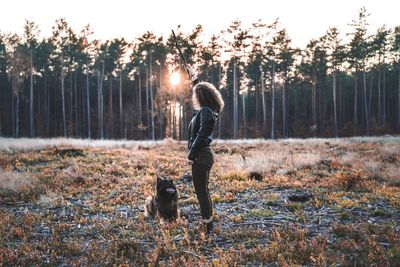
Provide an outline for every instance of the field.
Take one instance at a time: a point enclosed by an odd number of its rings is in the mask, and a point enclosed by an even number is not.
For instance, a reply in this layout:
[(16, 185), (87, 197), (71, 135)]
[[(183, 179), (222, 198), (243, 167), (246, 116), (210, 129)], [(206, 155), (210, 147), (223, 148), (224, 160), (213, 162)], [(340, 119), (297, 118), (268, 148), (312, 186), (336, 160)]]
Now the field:
[[(215, 230), (211, 236), (204, 236), (200, 230), (200, 214), (192, 184), (182, 177), (191, 170), (186, 160), (186, 143), (169, 140), (157, 142), (121, 142), (111, 141), (0, 139), (0, 266), (19, 265), (80, 266), (107, 265), (130, 266), (154, 265), (183, 266), (267, 265), (272, 266), (293, 265), (400, 266), (400, 137), (377, 138), (284, 140), (280, 141), (251, 140), (247, 141), (215, 141), (212, 145), (216, 160), (212, 169), (210, 187), (214, 204)], [(174, 179), (179, 191), (179, 204), (183, 217), (175, 223), (161, 223), (143, 216), (144, 199), (154, 191), (155, 178), (159, 175)]]

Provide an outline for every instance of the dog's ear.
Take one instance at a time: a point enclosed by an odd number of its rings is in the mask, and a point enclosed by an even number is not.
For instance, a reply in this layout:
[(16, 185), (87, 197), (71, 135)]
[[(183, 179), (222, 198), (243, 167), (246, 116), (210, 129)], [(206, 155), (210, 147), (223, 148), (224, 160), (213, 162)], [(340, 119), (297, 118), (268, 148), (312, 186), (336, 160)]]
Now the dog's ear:
[(157, 177), (157, 188), (159, 188), (160, 183), (161, 185), (162, 179), (161, 177)]

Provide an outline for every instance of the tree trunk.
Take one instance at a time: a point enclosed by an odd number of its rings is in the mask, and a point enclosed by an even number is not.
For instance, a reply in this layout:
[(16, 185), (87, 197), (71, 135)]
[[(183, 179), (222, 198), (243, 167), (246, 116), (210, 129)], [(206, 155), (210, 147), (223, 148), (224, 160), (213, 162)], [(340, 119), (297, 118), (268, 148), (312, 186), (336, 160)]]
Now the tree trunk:
[(339, 110), (338, 129), (342, 127), (343, 123), (343, 103), (342, 105), (343, 99), (342, 101), (343, 95), (343, 89), (342, 80), (340, 76), (339, 77)]
[(355, 136), (357, 132), (357, 72), (356, 70), (354, 81), (354, 98), (353, 115), (353, 136)]
[(343, 119), (342, 116), (343, 118), (342, 103), (342, 89), (343, 91), (342, 84), (342, 78), (341, 80), (339, 75), (339, 105), (338, 123), (338, 132), (339, 130), (342, 126), (343, 122), (342, 124)]
[[(319, 81), (318, 84), (318, 116), (316, 115), (318, 119), (318, 125), (316, 129), (318, 130), (318, 134), (321, 135), (323, 134), (323, 127), (322, 123), (323, 119), (322, 104), (323, 86), (321, 81)], [(317, 94), (316, 90), (315, 93)], [(317, 79), (316, 82), (317, 84)], [(317, 91), (317, 86), (316, 89)]]
[(382, 81), (383, 83), (382, 88), (383, 86), (382, 90), (383, 94), (383, 115), (382, 122), (384, 126), (386, 122), (386, 81), (385, 68), (383, 68), (383, 81)]
[(275, 137), (275, 63), (273, 63), (272, 70), (272, 96), (271, 113), (271, 139), (274, 139)]
[(62, 100), (62, 107), (63, 125), (63, 129), (64, 137), (67, 137), (66, 119), (65, 104), (65, 97), (64, 78), (64, 67), (62, 63), (61, 70), (61, 82)]
[(14, 119), (15, 115), (15, 106), (14, 95), (11, 89), (11, 110), (12, 108), (11, 115), (11, 119), (12, 135), (14, 137), (16, 137), (15, 132), (15, 117)]
[(127, 116), (124, 116), (125, 120), (124, 133), (124, 138), (126, 141), (127, 137)]
[(247, 139), (247, 129), (246, 112), (246, 102), (245, 104), (246, 98), (246, 94), (248, 93), (244, 92), (243, 91), (242, 98), (242, 105), (243, 121), (243, 126), (244, 126), (243, 130), (244, 134), (244, 138)]
[(100, 87), (100, 79), (101, 72), (99, 71), (97, 71), (97, 107), (98, 115), (97, 113), (98, 121), (98, 137), (101, 138), (101, 104)]
[(150, 77), (149, 83), (150, 91), (150, 107), (151, 125), (151, 140), (155, 140), (155, 128), (154, 117), (153, 92), (153, 85), (152, 80), (153, 82), (152, 73), (152, 54), (150, 54), (150, 65), (149, 63), (150, 71), (149, 69)]
[(373, 71), (370, 72), (369, 87), (369, 97), (368, 102), (369, 100), (368, 105), (368, 115), (371, 123), (372, 112), (371, 110), (372, 102), (372, 95), (373, 79)]
[(314, 79), (312, 82), (312, 120), (313, 124), (312, 127), (314, 133), (314, 137), (317, 137), (317, 128), (318, 130), (317, 123), (316, 105), (316, 78), (314, 78)]
[(120, 72), (119, 83), (119, 105), (120, 121), (120, 138), (124, 137), (123, 136), (123, 123), (122, 106), (122, 71)]
[(176, 99), (175, 92), (175, 88), (174, 86), (174, 91), (173, 100), (171, 102), (171, 112), (172, 119), (171, 117), (172, 129), (172, 137), (176, 139), (177, 139), (176, 122)]
[(183, 109), (182, 102), (183, 104), (182, 95), (181, 93), (179, 96), (179, 105), (178, 114), (179, 122), (178, 120), (179, 125), (178, 130), (179, 128), (179, 133), (178, 138), (179, 136), (178, 140), (182, 140), (183, 136)]
[[(4, 95), (6, 94), (6, 90), (3, 91), (2, 87), (2, 84), (0, 84), (0, 137), (4, 136), (3, 135), (3, 128), (2, 124), (3, 120), (2, 115), (3, 113), (6, 114), (8, 113), (3, 112), (3, 108), (6, 104), (5, 100), (4, 102), (3, 99), (3, 93), (4, 91)], [(1, 78), (0, 81), (1, 83)], [(5, 121), (5, 117), (4, 120)], [(5, 124), (7, 123), (3, 123)]]
[(91, 136), (91, 125), (90, 108), (90, 98), (89, 81), (89, 75), (90, 74), (86, 73), (86, 96), (87, 116), (87, 135), (90, 140)]
[(19, 135), (19, 95), (17, 95), (16, 98), (16, 128), (15, 133), (16, 131), (16, 136), (18, 139)]
[(174, 133), (173, 116), (173, 101), (172, 98), (169, 102), (169, 123), (168, 121), (169, 129), (169, 137), (173, 138), (174, 137)]
[[(139, 71), (138, 76), (138, 107), (139, 111), (138, 122), (139, 128), (140, 130), (142, 126), (142, 103), (141, 86), (141, 75)], [(141, 129), (140, 132), (140, 136), (142, 139), (141, 131)]]
[[(43, 138), (43, 133), (41, 125), (40, 125), (42, 121), (41, 122), (43, 110), (42, 107), (42, 102), (44, 102), (44, 96), (39, 93), (43, 92), (43, 84), (42, 86), (38, 85), (36, 91), (37, 91), (36, 95), (36, 102), (37, 100), (36, 109), (36, 114), (34, 108), (34, 115), (35, 113), (37, 118), (36, 121), (36, 125), (35, 122), (35, 114), (33, 118), (34, 131), (33, 131), (35, 136), (38, 137), (42, 136)], [(33, 98), (34, 99), (35, 101), (35, 98)]]
[(105, 65), (104, 67), (104, 62), (102, 62), (102, 68), (98, 78), (98, 107), (99, 131), (99, 136), (102, 140), (104, 137), (103, 133), (104, 133), (103, 129), (104, 125), (103, 114), (103, 93), (102, 95), (103, 87), (103, 83), (104, 71)]
[(233, 73), (233, 121), (233, 139), (237, 139), (238, 123), (238, 107), (237, 84), (237, 78), (236, 63), (234, 60)]
[(70, 92), (69, 103), (69, 111), (68, 128), (68, 134), (69, 136), (73, 136), (72, 127), (73, 129), (73, 85), (72, 72), (70, 72), (69, 79), (70, 80), (69, 85)]
[[(8, 126), (7, 124), (8, 120), (7, 116), (9, 113), (9, 106), (8, 108), (9, 101), (7, 101), (7, 87), (6, 85), (2, 86), (2, 84), (0, 84), (0, 136), (6, 136), (7, 134)], [(1, 82), (1, 78), (0, 80)]]
[(333, 96), (334, 114), (334, 134), (336, 138), (338, 137), (337, 122), (337, 111), (336, 94), (336, 71), (334, 71), (333, 74)]
[(382, 124), (382, 114), (381, 101), (382, 103), (381, 97), (382, 93), (381, 92), (381, 71), (382, 70), (378, 69), (378, 121), (377, 119), (379, 128)]
[(329, 116), (328, 111), (329, 111), (328, 106), (329, 103), (327, 101), (327, 87), (328, 87), (327, 83), (326, 74), (324, 74), (322, 80), (321, 79), (320, 94), (320, 118), (319, 116), (320, 122), (320, 127), (319, 129), (321, 133), (323, 133), (325, 129), (325, 124)]
[(398, 79), (398, 98), (397, 113), (397, 122), (399, 129), (400, 127), (400, 70), (399, 68)]
[(34, 122), (33, 105), (34, 101), (33, 96), (33, 55), (31, 50), (30, 57), (30, 93), (29, 104), (30, 102), (29, 108), (29, 112), (30, 116), (29, 117), (29, 121), (30, 137), (33, 138), (34, 136)]
[(267, 113), (266, 96), (264, 80), (264, 74), (262, 70), (261, 72), (261, 90), (262, 98), (263, 116), (263, 129), (265, 129), (265, 133), (267, 133), (266, 129), (267, 125)]
[(287, 131), (286, 112), (286, 82), (284, 81), (282, 85), (282, 138), (287, 138), (287, 134), (286, 129)]
[(367, 99), (367, 93), (366, 78), (365, 69), (363, 72), (363, 79), (364, 97), (364, 108), (366, 124), (366, 133), (368, 137), (370, 131), (369, 126), (368, 106)]
[(74, 78), (74, 92), (75, 96), (74, 97), (75, 105), (74, 109), (75, 113), (75, 120), (76, 126), (75, 124), (76, 130), (76, 137), (80, 137), (80, 126), (78, 112), (79, 105), (78, 105), (77, 82), (77, 74), (75, 70), (73, 74)]
[(109, 80), (109, 131), (108, 135), (109, 134), (108, 138), (111, 139), (113, 138), (113, 94), (112, 89), (112, 77), (110, 77)]
[(160, 77), (159, 84), (160, 82), (159, 93), (159, 116), (160, 134), (160, 140), (163, 140), (164, 137), (163, 132), (164, 127), (163, 122), (164, 121), (163, 118), (163, 99), (162, 95), (163, 89), (162, 72), (162, 64), (160, 64)]
[[(299, 103), (299, 94), (301, 94), (301, 87), (297, 85), (296, 85), (295, 89), (293, 93), (294, 101), (293, 99), (294, 106), (294, 110), (292, 114), (293, 114), (293, 122), (296, 122), (301, 120), (301, 106)], [(289, 117), (288, 119), (288, 125), (289, 123)], [(290, 109), (289, 107), (289, 111), (290, 113)], [(290, 108), (290, 105), (289, 106)], [(296, 131), (295, 132), (296, 134)]]
[[(221, 133), (222, 129), (222, 115), (224, 115), (220, 112), (218, 120), (218, 139), (221, 139), (222, 135)], [(222, 77), (221, 64), (219, 64), (218, 73), (218, 90), (222, 89), (221, 88), (221, 81)], [(400, 96), (400, 92), (399, 90), (399, 94)], [(400, 85), (399, 86), (400, 88)]]
[(44, 83), (45, 101), (45, 116), (46, 132), (46, 136), (47, 138), (50, 137), (50, 122), (49, 118), (50, 104), (50, 92), (48, 92), (47, 83), (47, 74), (45, 70), (44, 75)]
[(150, 99), (149, 90), (149, 70), (146, 66), (146, 112), (147, 134), (147, 138), (150, 139), (151, 139), (150, 118), (149, 111), (150, 113), (149, 102), (149, 97)]
[[(259, 80), (261, 79), (256, 79), (254, 88), (255, 88), (254, 94), (255, 114), (255, 125), (256, 129), (255, 133), (258, 138), (258, 134), (257, 134), (260, 128), (260, 123), (259, 100), (259, 94), (258, 92), (261, 85), (261, 83), (259, 87)], [(261, 127), (261, 129), (264, 129), (264, 127)], [(251, 106), (251, 103), (250, 104)]]
[(101, 74), (101, 78), (100, 82), (101, 88), (100, 86), (101, 106), (101, 139), (105, 138), (104, 137), (105, 130), (104, 121), (104, 96), (103, 92), (104, 76), (104, 64), (103, 67)]

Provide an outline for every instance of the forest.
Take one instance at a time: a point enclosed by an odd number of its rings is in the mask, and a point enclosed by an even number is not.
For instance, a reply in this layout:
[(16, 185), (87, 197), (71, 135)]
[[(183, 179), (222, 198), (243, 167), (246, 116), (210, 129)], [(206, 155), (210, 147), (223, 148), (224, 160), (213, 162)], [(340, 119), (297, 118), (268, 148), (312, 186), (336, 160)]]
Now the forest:
[[(286, 28), (278, 20), (268, 23), (259, 20), (244, 28), (240, 20), (233, 21), (227, 29), (223, 29), (205, 41), (202, 37), (203, 27), (199, 25), (189, 32), (182, 32), (180, 25), (174, 29), (185, 56), (202, 81), (212, 82), (222, 93), (225, 105), (214, 133), (219, 139), (260, 138), (273, 139), (295, 137), (338, 137), (398, 134), (400, 129), (400, 26), (389, 28), (384, 25), (372, 34), (368, 33), (368, 11), (362, 7), (350, 23), (352, 32), (342, 32), (336, 27), (328, 28), (325, 35), (310, 40), (306, 47), (301, 49), (294, 46)], [(171, 34), (166, 38), (147, 31), (132, 41), (122, 38), (107, 40), (95, 40), (93, 31), (89, 25), (78, 32), (74, 31), (65, 18), (59, 18), (52, 29), (52, 35), (42, 38), (39, 27), (35, 22), (26, 21), (23, 35), (0, 32), (0, 137), (63, 137), (105, 139), (159, 140), (165, 138), (186, 139), (186, 128), (192, 114), (190, 81), (186, 78)], [(169, 79), (178, 73), (181, 80)]]
[[(187, 128), (192, 115), (192, 83), (187, 76), (172, 33), (159, 34), (149, 31), (140, 34), (102, 40), (97, 38), (90, 24), (77, 31), (66, 18), (58, 18), (47, 36), (43, 36), (37, 23), (26, 19), (22, 33), (0, 31), (0, 266), (386, 266), (400, 266), (400, 26), (382, 26), (373, 30), (369, 24), (370, 14), (362, 7), (348, 23), (347, 31), (331, 26), (322, 36), (317, 36), (301, 48), (296, 46), (280, 19), (265, 22), (260, 19), (246, 26), (244, 21), (234, 20), (207, 37), (202, 24), (185, 31), (183, 26), (171, 26), (188, 64), (201, 80), (214, 83), (226, 103), (213, 130), (214, 140), (210, 146), (214, 160), (206, 176), (207, 192), (212, 203), (214, 230), (206, 233), (194, 181), (193, 166), (187, 159)], [(161, 177), (168, 179), (175, 185), (176, 206), (181, 216), (171, 221), (144, 216), (149, 195), (160, 200), (157, 180)]]

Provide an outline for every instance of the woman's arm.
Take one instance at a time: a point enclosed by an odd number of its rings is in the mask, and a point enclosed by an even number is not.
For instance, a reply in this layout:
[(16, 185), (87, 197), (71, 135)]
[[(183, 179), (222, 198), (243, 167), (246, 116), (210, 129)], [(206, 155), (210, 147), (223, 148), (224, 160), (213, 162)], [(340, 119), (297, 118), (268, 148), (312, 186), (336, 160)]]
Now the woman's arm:
[(207, 142), (213, 130), (214, 122), (214, 120), (212, 112), (209, 108), (202, 108), (199, 113), (200, 119), (200, 126), (193, 144), (190, 149), (188, 159), (193, 161), (196, 157), (198, 152), (204, 143), (205, 142)]

